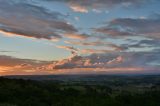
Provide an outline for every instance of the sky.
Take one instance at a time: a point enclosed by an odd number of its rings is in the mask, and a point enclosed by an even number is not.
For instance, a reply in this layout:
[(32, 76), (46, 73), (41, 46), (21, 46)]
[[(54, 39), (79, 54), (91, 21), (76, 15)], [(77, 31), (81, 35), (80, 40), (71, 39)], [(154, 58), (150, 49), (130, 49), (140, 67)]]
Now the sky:
[(0, 0), (0, 75), (35, 75), (58, 74), (160, 74), (160, 0)]

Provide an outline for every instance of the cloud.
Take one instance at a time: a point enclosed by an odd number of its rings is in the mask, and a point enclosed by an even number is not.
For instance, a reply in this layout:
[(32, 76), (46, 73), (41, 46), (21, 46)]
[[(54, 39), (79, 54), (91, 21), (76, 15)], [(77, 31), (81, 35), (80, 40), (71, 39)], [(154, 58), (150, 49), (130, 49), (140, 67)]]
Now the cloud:
[(105, 46), (109, 44), (108, 42), (98, 41), (90, 41), (92, 42), (88, 41), (79, 41), (81, 42), (75, 41), (65, 41), (65, 43), (70, 44), (76, 45), (89, 46)]
[(56, 46), (59, 48), (65, 49), (71, 51), (77, 51), (77, 49), (73, 47), (67, 46)]
[(7, 53), (16, 52), (14, 51), (10, 51), (4, 50), (0, 50), (0, 53)]
[(95, 10), (96, 8), (96, 12), (104, 9), (109, 9), (115, 7), (125, 7), (138, 6), (142, 5), (146, 3), (150, 3), (154, 0), (47, 0), (50, 1), (65, 2), (68, 4), (73, 11), (78, 12), (87, 13), (90, 9), (94, 9)]
[[(93, 12), (98, 13), (102, 13), (102, 11), (97, 9), (92, 9)], [(107, 11), (106, 12), (107, 14)]]
[(71, 52), (72, 56), (70, 57), (76, 56), (77, 55), (79, 50), (73, 47), (69, 46), (57, 46), (57, 48), (59, 48), (67, 50)]
[(113, 37), (124, 36), (144, 36), (152, 38), (160, 38), (160, 31), (158, 30), (160, 27), (160, 17), (157, 13), (157, 17), (155, 19), (154, 16), (150, 18), (151, 17), (145, 18), (139, 18), (135, 19), (131, 18), (121, 18), (115, 19), (111, 21), (105, 26), (99, 27), (101, 28), (97, 28), (93, 29), (97, 32), (101, 32), (100, 33), (106, 34)]
[[(159, 71), (160, 61), (159, 55), (160, 51), (160, 50), (157, 49), (156, 51), (148, 52), (116, 52), (100, 53), (96, 53), (89, 55), (85, 56), (81, 56), (75, 55), (66, 59), (65, 59), (58, 61), (42, 61), (26, 59), (22, 59), (3, 55), (0, 56), (0, 73), (3, 75), (20, 73), (18, 74), (39, 74), (51, 72), (52, 74), (57, 73), (92, 73), (96, 72), (97, 73), (101, 72), (114, 73), (121, 73), (126, 72), (124, 73), (132, 72), (134, 73), (139, 71), (144, 73), (146, 72), (150, 72), (155, 71), (153, 72)], [(69, 50), (75, 50), (74, 48), (70, 47), (60, 47)]]
[(115, 50), (110, 50), (98, 49), (83, 49), (79, 52), (82, 54), (89, 54), (100, 53), (98, 54), (102, 53), (106, 53), (113, 52)]
[(73, 18), (77, 21), (81, 20), (80, 19), (80, 18), (76, 16), (76, 17)]
[(117, 64), (123, 62), (124, 60), (122, 56), (119, 56), (114, 59), (107, 62), (107, 64)]
[(23, 72), (27, 70), (36, 71), (37, 68), (41, 66), (46, 64), (50, 64), (52, 62), (46, 61), (41, 61), (37, 60), (25, 59), (17, 58), (9, 56), (4, 55), (0, 55), (0, 69), (1, 73), (3, 70), (3, 73), (8, 74), (6, 73), (10, 74), (10, 72), (19, 72), (19, 73)]
[(99, 28), (95, 28), (94, 31), (99, 32), (105, 34), (106, 34), (113, 37), (122, 36), (126, 36), (133, 35), (133, 32), (128, 32), (130, 31), (126, 32), (128, 31), (121, 31), (120, 29), (116, 28), (111, 28), (107, 26), (106, 26)]
[(141, 40), (137, 42), (132, 43), (128, 44), (130, 43), (126, 44), (125, 44), (120, 45), (124, 48), (125, 48), (127, 49), (125, 50), (134, 48), (139, 49), (140, 48), (143, 52), (145, 47), (146, 49), (147, 47), (147, 51), (155, 51), (155, 50), (160, 48), (158, 45), (160, 45), (160, 40), (158, 39), (143, 39), (145, 40)]
[(87, 46), (98, 46), (107, 47), (111, 49), (116, 51), (120, 51), (125, 50), (125, 48), (110, 42), (98, 41), (90, 41), (92, 42), (88, 41), (82, 41), (78, 42), (72, 41), (65, 41), (65, 43), (70, 44), (76, 45)]
[(77, 29), (73, 26), (64, 20), (64, 15), (63, 15), (60, 13), (47, 10), (47, 9), (40, 6), (35, 5), (31, 3), (21, 1), (7, 0), (0, 0), (0, 30), (1, 32), (9, 35), (13, 35), (20, 36), (36, 38), (41, 39), (46, 39), (50, 40), (53, 39), (61, 38), (63, 33), (66, 33), (77, 32)]
[(70, 6), (71, 9), (76, 12), (87, 13), (88, 13), (88, 11), (85, 7), (74, 4), (71, 3)]
[(77, 56), (77, 55), (71, 58), (62, 60), (60, 61), (55, 62), (52, 64), (51, 65), (53, 70), (60, 69), (78, 69), (79, 67), (79, 71), (82, 68), (90, 69), (91, 67), (93, 70), (97, 68), (106, 70), (108, 69), (112, 69), (113, 67), (113, 70), (117, 68), (132, 69), (136, 68), (143, 69), (153, 69), (158, 70), (159, 65), (155, 64), (160, 62), (159, 60), (160, 60), (159, 56), (159, 52), (118, 52), (120, 53), (114, 52), (111, 53), (93, 54), (92, 54), (88, 56)]
[[(100, 49), (92, 49), (94, 48), (82, 49), (75, 48), (72, 46), (55, 46), (58, 48), (64, 49), (71, 52), (72, 55), (69, 57), (71, 58), (78, 55), (78, 54), (83, 55), (91, 54), (100, 53), (98, 54), (104, 53), (108, 53), (121, 51), (124, 49), (114, 44), (110, 43), (105, 43), (108, 45), (102, 45), (105, 47), (106, 46), (110, 47), (105, 49), (104, 48)], [(99, 42), (90, 42), (92, 43), (83, 44), (81, 45), (86, 45), (86, 46), (90, 45), (95, 46), (95, 43), (96, 44), (100, 44), (103, 42), (99, 43), (101, 42), (97, 43)], [(65, 43), (73, 44), (73, 42), (71, 42), (65, 41)], [(74, 42), (77, 44), (78, 43), (79, 45), (80, 42)], [(93, 43), (94, 45), (92, 45)]]
[(76, 39), (83, 40), (89, 38), (89, 35), (85, 34), (81, 34), (73, 33), (65, 33), (64, 36), (72, 39)]

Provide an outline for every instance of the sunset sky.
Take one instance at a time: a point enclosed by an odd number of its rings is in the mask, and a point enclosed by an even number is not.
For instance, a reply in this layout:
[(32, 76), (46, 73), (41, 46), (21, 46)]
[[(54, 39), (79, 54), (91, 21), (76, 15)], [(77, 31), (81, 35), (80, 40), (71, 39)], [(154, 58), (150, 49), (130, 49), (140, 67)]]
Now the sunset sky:
[(160, 0), (0, 0), (0, 75), (20, 75), (24, 74), (27, 75), (38, 74), (42, 75), (47, 74), (113, 74), (127, 74), (131, 73), (133, 74), (160, 73)]

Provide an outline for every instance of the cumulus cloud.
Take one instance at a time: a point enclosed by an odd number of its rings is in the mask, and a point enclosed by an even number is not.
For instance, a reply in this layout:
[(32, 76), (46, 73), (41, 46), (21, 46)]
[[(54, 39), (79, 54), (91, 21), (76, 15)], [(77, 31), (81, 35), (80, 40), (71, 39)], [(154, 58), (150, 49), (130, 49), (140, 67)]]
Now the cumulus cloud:
[(7, 0), (0, 0), (0, 30), (1, 32), (5, 32), (5, 34), (12, 35), (16, 35), (20, 36), (31, 37), (41, 39), (48, 39), (50, 40), (56, 38), (61, 38), (63, 33), (66, 33), (77, 32), (77, 29), (73, 26), (64, 20), (63, 16), (61, 13), (50, 11), (40, 6), (33, 5), (33, 4), (21, 1)]
[[(46, 61), (42, 61), (26, 59), (21, 59), (13, 57), (2, 55), (0, 57), (0, 73), (3, 74), (21, 73), (22, 74), (30, 73), (35, 74), (33, 73), (39, 74), (47, 72), (56, 73), (62, 73), (60, 72), (67, 73), (82, 72), (86, 73), (99, 72), (108, 72), (112, 73), (121, 72), (128, 72), (132, 71), (132, 72), (149, 70), (152, 71), (159, 71), (160, 61), (159, 55), (160, 51), (160, 50), (156, 50), (158, 51), (146, 52), (117, 52), (103, 53), (93, 54), (86, 56), (80, 56), (76, 55), (63, 60), (50, 62)], [(60, 47), (69, 50), (74, 50), (74, 48), (70, 47)]]
[(111, 53), (93, 54), (92, 54), (88, 56), (77, 56), (77, 55), (71, 58), (62, 60), (60, 61), (55, 62), (52, 64), (49, 65), (52, 66), (52, 70), (59, 69), (75, 69), (79, 68), (79, 70), (82, 68), (93, 68), (91, 69), (98, 68), (103, 69), (105, 70), (113, 68), (113, 70), (116, 68), (120, 68), (120, 67), (125, 69), (130, 68), (134, 69), (134, 66), (136, 69), (136, 67), (140, 69), (153, 69), (158, 70), (159, 65), (155, 64), (160, 62), (159, 56), (159, 52), (123, 52), (119, 53), (115, 52), (114, 54), (113, 52)]

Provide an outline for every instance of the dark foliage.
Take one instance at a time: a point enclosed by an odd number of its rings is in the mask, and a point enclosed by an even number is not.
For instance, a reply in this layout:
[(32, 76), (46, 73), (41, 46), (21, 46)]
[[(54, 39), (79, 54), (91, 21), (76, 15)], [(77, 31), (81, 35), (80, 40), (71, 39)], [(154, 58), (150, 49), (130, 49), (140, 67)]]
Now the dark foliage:
[(71, 85), (59, 83), (47, 81), (37, 81), (14, 79), (0, 78), (0, 106), (160, 106), (160, 100), (159, 102), (160, 95), (160, 91), (157, 87), (156, 85), (143, 92), (133, 91), (135, 92), (120, 90), (121, 89), (116, 90), (112, 88), (107, 86), (95, 85), (83, 85), (69, 84)]

